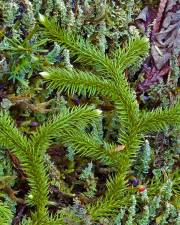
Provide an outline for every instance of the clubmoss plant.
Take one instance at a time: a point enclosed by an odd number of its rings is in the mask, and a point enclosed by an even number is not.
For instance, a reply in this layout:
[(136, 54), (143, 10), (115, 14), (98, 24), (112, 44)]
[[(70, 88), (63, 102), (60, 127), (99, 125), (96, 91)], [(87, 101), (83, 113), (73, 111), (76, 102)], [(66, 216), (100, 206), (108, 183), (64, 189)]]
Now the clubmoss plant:
[[(118, 208), (124, 204), (127, 199), (125, 178), (132, 163), (132, 161), (138, 150), (141, 144), (143, 135), (149, 132), (161, 130), (169, 125), (177, 125), (180, 121), (180, 103), (178, 102), (169, 109), (163, 109), (159, 108), (151, 112), (140, 111), (134, 92), (129, 86), (125, 76), (124, 75), (124, 70), (131, 65), (135, 64), (139, 60), (147, 54), (149, 46), (146, 38), (136, 38), (129, 41), (123, 49), (118, 49), (114, 54), (114, 58), (111, 58), (95, 47), (90, 42), (83, 40), (81, 36), (77, 36), (72, 32), (68, 32), (61, 28), (53, 21), (51, 21), (43, 17), (40, 21), (44, 27), (44, 37), (52, 41), (55, 41), (65, 48), (69, 49), (72, 57), (76, 58), (76, 62), (86, 65), (89, 68), (93, 68), (93, 72), (82, 70), (73, 70), (57, 68), (47, 68), (46, 72), (40, 73), (49, 84), (49, 88), (55, 89), (59, 91), (65, 91), (69, 94), (82, 94), (86, 96), (93, 96), (99, 94), (107, 96), (110, 100), (114, 102), (115, 108), (119, 116), (120, 121), (119, 138), (118, 143), (126, 147), (117, 154), (116, 147), (114, 150), (117, 163), (117, 174), (108, 179), (106, 196), (98, 201), (95, 205), (89, 205), (88, 210), (89, 214), (95, 219), (102, 217), (111, 216), (116, 213)], [(83, 152), (82, 148), (83, 155), (88, 156), (92, 155), (88, 149)], [(77, 139), (72, 137), (71, 141), (68, 138), (68, 143), (77, 143)], [(101, 153), (99, 152), (98, 154), (94, 152), (94, 156), (100, 157)], [(93, 138), (88, 142), (92, 143)]]
[[(127, 186), (127, 175), (146, 133), (153, 131), (159, 131), (170, 125), (180, 125), (180, 105), (179, 101), (170, 108), (163, 109), (159, 108), (151, 112), (141, 111), (137, 102), (135, 93), (130, 87), (124, 73), (125, 69), (130, 66), (135, 64), (147, 55), (149, 47), (147, 39), (138, 37), (129, 39), (124, 48), (120, 48), (110, 55), (104, 54), (105, 46), (98, 48), (88, 41), (70, 31), (70, 29), (60, 28), (55, 21), (51, 21), (41, 15), (40, 18), (43, 41), (55, 43), (63, 49), (70, 52), (67, 57), (66, 68), (50, 67), (45, 69), (41, 74), (45, 81), (49, 83), (49, 87), (56, 90), (78, 95), (90, 97), (98, 95), (106, 96), (109, 101), (113, 102), (116, 114), (119, 118), (120, 124), (118, 131), (118, 139), (117, 143), (109, 143), (98, 137), (98, 130), (96, 131), (97, 135), (92, 132), (87, 132), (85, 128), (90, 124), (98, 126), (103, 114), (101, 110), (86, 106), (79, 106), (70, 110), (64, 107), (59, 114), (55, 116), (43, 125), (38, 127), (34, 133), (28, 137), (20, 132), (11, 118), (7, 113), (1, 112), (0, 117), (0, 126), (1, 130), (0, 137), (1, 144), (5, 147), (10, 149), (19, 158), (28, 178), (30, 190), (26, 198), (27, 203), (32, 206), (31, 219), (24, 220), (24, 224), (43, 225), (51, 224), (55, 225), (73, 223), (74, 215), (63, 212), (53, 216), (49, 214), (47, 209), (50, 204), (48, 197), (49, 193), (48, 189), (49, 181), (45, 164), (45, 153), (54, 138), (58, 139), (61, 143), (73, 149), (75, 153), (93, 160), (99, 160), (101, 163), (114, 168), (115, 172), (107, 181), (105, 197), (100, 197), (98, 201), (88, 205), (86, 210), (88, 214), (95, 222), (102, 218), (113, 217), (123, 207), (131, 204), (129, 199), (133, 199), (133, 207), (129, 209), (130, 216), (126, 224), (133, 224), (135, 213), (135, 196)], [(36, 9), (36, 14), (38, 14), (42, 6), (41, 1), (34, 1), (33, 4)], [(75, 61), (79, 66), (78, 71), (70, 65), (70, 59)], [(70, 26), (74, 26), (74, 18), (71, 9)], [(148, 211), (145, 207), (143, 216), (147, 219)], [(5, 204), (1, 209), (5, 212)], [(51, 5), (53, 1), (46, 1)], [(89, 7), (87, 3), (85, 7)], [(46, 11), (48, 15), (51, 13)]]
[(70, 128), (69, 131), (77, 126), (77, 121), (79, 120), (82, 122), (78, 123), (78, 127), (85, 126), (85, 124), (94, 121), (99, 115), (96, 110), (86, 107), (80, 107), (69, 112), (69, 110), (65, 110), (51, 120), (45, 125), (40, 128), (31, 138), (31, 140), (29, 140), (18, 131), (9, 115), (1, 112), (0, 117), (0, 128), (1, 126), (0, 140), (3, 145), (11, 149), (18, 158), (20, 159), (23, 166), (26, 171), (31, 189), (27, 197), (27, 201), (30, 205), (34, 205), (36, 207), (36, 211), (32, 215), (32, 223), (40, 225), (41, 224), (46, 224), (49, 220), (49, 224), (61, 224), (59, 220), (54, 219), (48, 216), (47, 208), (48, 202), (48, 183), (47, 170), (44, 164), (44, 154), (46, 150), (50, 143), (50, 138), (56, 137), (57, 131), (63, 132), (63, 128)]
[(0, 224), (5, 225), (10, 224), (12, 220), (13, 215), (10, 209), (6, 206), (1, 203), (0, 204)]

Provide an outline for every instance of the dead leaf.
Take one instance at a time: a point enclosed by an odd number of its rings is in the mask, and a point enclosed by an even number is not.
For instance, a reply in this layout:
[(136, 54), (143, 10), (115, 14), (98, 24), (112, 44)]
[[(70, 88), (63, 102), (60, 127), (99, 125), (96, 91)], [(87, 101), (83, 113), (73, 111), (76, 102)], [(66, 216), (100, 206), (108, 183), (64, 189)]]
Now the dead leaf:
[(112, 153), (115, 152), (119, 152), (125, 149), (125, 145), (118, 145), (114, 150), (113, 148), (110, 152)]

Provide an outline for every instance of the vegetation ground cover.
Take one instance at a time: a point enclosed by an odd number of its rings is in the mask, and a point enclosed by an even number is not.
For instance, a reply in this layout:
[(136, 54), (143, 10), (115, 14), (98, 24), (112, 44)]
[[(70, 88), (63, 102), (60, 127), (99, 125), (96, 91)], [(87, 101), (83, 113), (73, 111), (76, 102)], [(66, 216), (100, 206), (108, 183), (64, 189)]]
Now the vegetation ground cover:
[(179, 91), (179, 32), (178, 30), (180, 1), (163, 0), (159, 1), (141, 1), (137, 0), (125, 1), (92, 0), (78, 1), (49, 0), (45, 1), (13, 0), (0, 0), (0, 98), (1, 102), (0, 125), (0, 139), (1, 143), (0, 154), (0, 224), (31, 224), (35, 225), (54, 224), (129, 224), (179, 224), (179, 182), (179, 134), (180, 114)]

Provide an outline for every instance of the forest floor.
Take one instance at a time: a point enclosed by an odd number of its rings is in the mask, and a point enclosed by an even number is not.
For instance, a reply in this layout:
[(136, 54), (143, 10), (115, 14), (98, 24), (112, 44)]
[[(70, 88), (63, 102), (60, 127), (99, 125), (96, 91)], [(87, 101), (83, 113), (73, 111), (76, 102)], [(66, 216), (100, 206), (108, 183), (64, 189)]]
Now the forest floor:
[[(171, 0), (151, 1), (120, 1), (106, 1), (106, 8), (101, 1), (89, 1), (86, 6), (83, 1), (65, 1), (63, 9), (57, 6), (56, 1), (45, 1), (44, 5), (34, 1), (23, 0), (5, 1), (0, 0), (0, 107), (2, 111), (9, 112), (20, 132), (29, 137), (53, 115), (57, 113), (59, 109), (85, 105), (94, 105), (104, 113), (99, 129), (104, 140), (112, 143), (118, 143), (119, 122), (114, 111), (114, 104), (108, 101), (105, 96), (99, 96), (88, 98), (77, 94), (69, 95), (65, 92), (56, 92), (48, 88), (39, 73), (49, 66), (58, 66), (66, 68), (79, 68), (80, 66), (74, 59), (68, 49), (63, 49), (58, 43), (43, 39), (38, 30), (39, 26), (39, 13), (55, 19), (68, 30), (73, 30), (98, 47), (107, 54), (112, 55), (119, 46), (123, 48), (126, 41), (134, 36), (146, 36), (150, 44), (149, 55), (138, 64), (125, 69), (125, 75), (131, 87), (135, 90), (138, 102), (141, 110), (153, 110), (159, 107), (165, 108), (173, 105), (179, 97), (180, 89), (180, 79), (179, 75), (180, 57), (180, 1)], [(150, 199), (156, 199), (159, 195), (159, 186), (164, 186), (166, 190), (165, 194), (171, 197), (164, 197), (153, 218), (147, 223), (140, 224), (178, 224), (180, 204), (179, 172), (180, 164), (179, 156), (180, 150), (180, 125), (175, 127), (169, 127), (165, 131), (149, 133), (145, 138), (126, 179), (127, 187), (134, 190), (137, 198), (136, 214), (132, 215), (133, 200), (129, 211), (126, 207), (122, 224), (138, 224), (139, 223), (127, 222), (129, 217), (133, 215), (134, 221), (138, 221), (145, 206), (152, 207), (153, 201), (143, 203), (139, 198), (140, 193), (148, 194)], [(45, 162), (49, 176), (49, 201), (54, 203), (47, 208), (53, 214), (63, 209), (73, 211), (77, 217), (85, 221), (89, 219), (86, 213), (86, 206), (95, 202), (106, 193), (106, 183), (110, 175), (114, 175), (114, 169), (102, 163), (94, 158), (82, 157), (75, 153), (74, 149), (66, 146), (54, 139), (47, 151)], [(11, 150), (1, 146), (0, 151), (0, 202), (9, 206), (13, 213), (12, 225), (19, 225), (34, 209), (25, 202), (30, 189), (27, 179), (27, 175), (19, 159)], [(90, 224), (120, 224), (116, 214), (112, 220), (104, 217)], [(88, 224), (88, 222), (77, 223), (70, 220), (66, 224)], [(168, 204), (172, 206), (170, 214), (166, 207)], [(119, 145), (117, 151), (121, 152), (124, 147)]]

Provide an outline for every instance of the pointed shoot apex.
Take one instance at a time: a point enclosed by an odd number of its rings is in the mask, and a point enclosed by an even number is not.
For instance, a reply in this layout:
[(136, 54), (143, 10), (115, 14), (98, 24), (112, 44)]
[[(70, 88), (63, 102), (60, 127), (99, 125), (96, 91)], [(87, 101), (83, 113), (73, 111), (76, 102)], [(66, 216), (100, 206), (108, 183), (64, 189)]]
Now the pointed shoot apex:
[(46, 71), (38, 73), (44, 78), (47, 78), (50, 74), (47, 72)]
[(96, 109), (96, 111), (99, 117), (100, 116), (102, 115), (102, 110), (98, 109)]
[(42, 25), (45, 21), (45, 16), (39, 13), (39, 21)]

